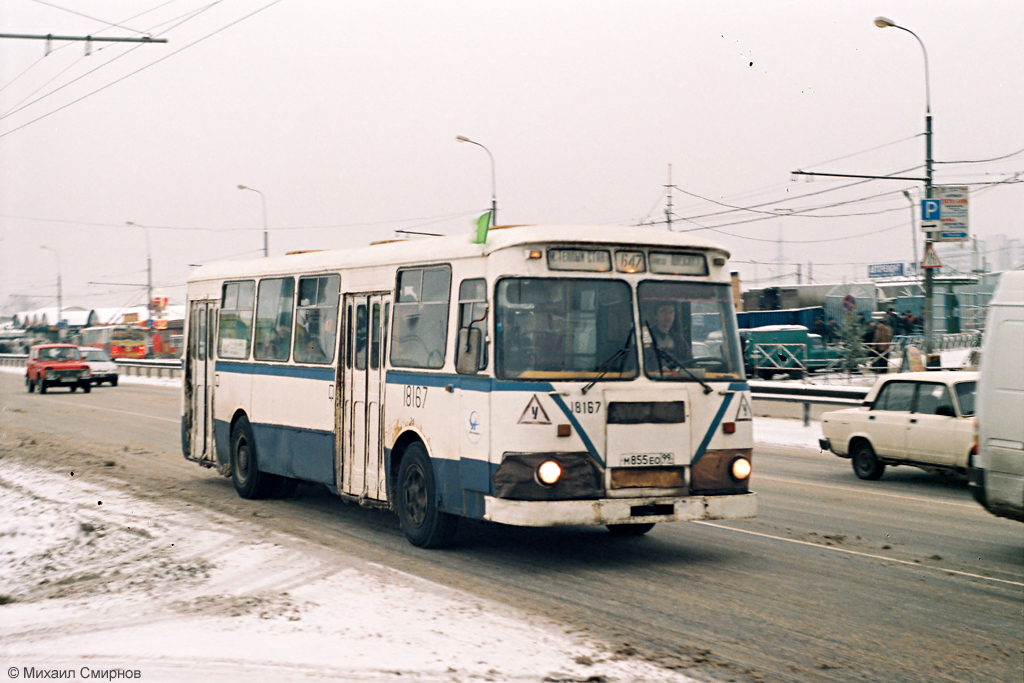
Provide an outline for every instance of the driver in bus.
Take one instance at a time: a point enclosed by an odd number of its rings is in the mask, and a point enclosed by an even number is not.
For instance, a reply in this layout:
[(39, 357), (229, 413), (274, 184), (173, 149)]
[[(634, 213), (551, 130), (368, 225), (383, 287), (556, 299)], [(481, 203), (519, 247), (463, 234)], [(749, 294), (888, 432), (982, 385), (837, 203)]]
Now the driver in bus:
[[(692, 358), (690, 346), (679, 332), (675, 323), (676, 308), (673, 304), (666, 302), (660, 302), (655, 309), (655, 323), (650, 329), (653, 340), (651, 347), (645, 350), (645, 363), (652, 369), (661, 366), (673, 365), (671, 358), (681, 362)], [(654, 348), (667, 354), (671, 359), (662, 356), (660, 364)]]

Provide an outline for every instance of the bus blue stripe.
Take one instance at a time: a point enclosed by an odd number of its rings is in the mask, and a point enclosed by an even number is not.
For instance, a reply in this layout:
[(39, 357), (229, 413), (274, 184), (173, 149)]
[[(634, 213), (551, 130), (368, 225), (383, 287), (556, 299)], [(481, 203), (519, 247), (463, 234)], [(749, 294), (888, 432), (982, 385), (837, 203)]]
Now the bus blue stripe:
[(255, 375), (286, 377), (327, 381), (333, 381), (335, 377), (335, 371), (333, 367), (323, 367), (319, 368), (289, 365), (266, 364), (245, 362), (232, 362), (217, 360), (215, 364), (215, 371), (220, 372)]
[(705, 452), (713, 436), (721, 422), (735, 394), (730, 393), (726, 395), (706, 434), (696, 452), (691, 460), (691, 466), (699, 460)]
[(556, 394), (550, 394), (551, 398), (562, 411), (580, 437), (591, 456), (596, 460), (601, 467), (605, 467), (605, 462), (600, 456), (596, 448), (585, 431), (576, 419), (562, 398), (562, 397)]

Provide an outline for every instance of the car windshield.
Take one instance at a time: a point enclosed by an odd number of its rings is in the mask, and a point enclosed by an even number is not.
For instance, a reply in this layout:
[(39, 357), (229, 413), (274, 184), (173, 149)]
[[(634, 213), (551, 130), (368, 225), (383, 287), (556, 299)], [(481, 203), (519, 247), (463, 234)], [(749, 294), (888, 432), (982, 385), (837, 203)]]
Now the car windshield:
[(44, 361), (52, 361), (79, 360), (81, 356), (77, 348), (69, 347), (49, 347), (40, 349), (40, 359)]
[(955, 389), (962, 416), (971, 416), (975, 415), (975, 398), (976, 382), (960, 382), (955, 385)]
[(91, 348), (86, 349), (82, 349), (85, 360), (97, 362), (107, 361), (111, 360), (107, 353), (101, 349)]
[(533, 379), (621, 380), (636, 378), (638, 370), (631, 290), (626, 282), (614, 280), (551, 278), (505, 278), (498, 283), (496, 298), (496, 371), (500, 378)]
[(736, 328), (729, 285), (703, 282), (663, 281), (646, 281), (639, 284), (638, 295), (645, 374), (652, 379), (678, 381), (700, 381), (704, 379), (740, 379), (742, 370), (739, 351), (739, 340)]

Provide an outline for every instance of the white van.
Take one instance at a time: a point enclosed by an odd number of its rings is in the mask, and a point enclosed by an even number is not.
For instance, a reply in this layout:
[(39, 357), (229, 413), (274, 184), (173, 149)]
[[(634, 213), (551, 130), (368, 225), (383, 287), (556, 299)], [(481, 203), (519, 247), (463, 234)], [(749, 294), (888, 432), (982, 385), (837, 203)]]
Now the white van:
[(1002, 275), (992, 300), (986, 324), (976, 399), (977, 421), (977, 450), (970, 472), (970, 487), (975, 499), (995, 515), (1024, 521), (1024, 271), (1009, 271)]

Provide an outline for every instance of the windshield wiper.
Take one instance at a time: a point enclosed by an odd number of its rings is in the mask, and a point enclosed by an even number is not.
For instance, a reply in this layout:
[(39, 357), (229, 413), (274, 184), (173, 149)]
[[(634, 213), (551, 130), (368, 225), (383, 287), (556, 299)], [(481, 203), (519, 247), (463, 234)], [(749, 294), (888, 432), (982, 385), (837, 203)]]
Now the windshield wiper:
[(626, 356), (634, 338), (635, 322), (631, 327), (624, 345), (610, 357), (598, 365), (598, 368), (604, 368), (595, 378), (582, 388), (581, 394), (585, 395), (593, 386), (609, 372), (611, 364), (617, 359), (621, 359), (618, 370), (621, 375), (621, 373), (626, 361)]
[(684, 365), (681, 361), (666, 350), (662, 349), (658, 346), (654, 335), (651, 330), (650, 322), (645, 322), (644, 325), (651, 340), (651, 344), (658, 362), (659, 368), (659, 374), (664, 374), (664, 368), (661, 361), (664, 359), (670, 362), (700, 384), (703, 388), (703, 394), (710, 394), (714, 389)]

